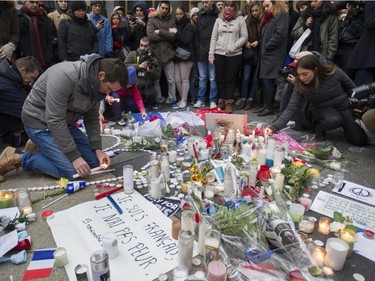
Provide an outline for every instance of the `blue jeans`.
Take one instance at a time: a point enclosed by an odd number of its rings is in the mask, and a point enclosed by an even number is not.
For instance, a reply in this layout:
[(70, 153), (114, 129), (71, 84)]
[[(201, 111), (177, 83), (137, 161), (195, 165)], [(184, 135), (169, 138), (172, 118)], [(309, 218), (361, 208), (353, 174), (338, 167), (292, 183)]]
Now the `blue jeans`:
[(139, 112), (139, 110), (131, 94), (125, 96), (121, 96), (117, 93), (115, 92), (111, 92), (110, 95), (114, 98), (119, 98), (121, 102), (115, 102), (110, 105), (110, 107), (115, 116), (116, 120), (120, 120), (124, 117), (122, 117), (122, 113), (123, 111), (126, 113), (130, 111), (135, 112)]
[(205, 94), (207, 87), (208, 78), (210, 82), (210, 86), (209, 101), (212, 102), (216, 102), (217, 92), (217, 86), (215, 78), (215, 65), (211, 63), (210, 65), (208, 61), (199, 61), (197, 62), (199, 74), (199, 81), (198, 100), (204, 102), (205, 102)]
[(256, 99), (257, 81), (256, 74), (255, 76), (257, 66), (249, 63), (243, 63), (242, 67), (243, 71), (242, 77), (241, 94), (241, 98), (244, 99), (248, 99), (252, 101)]
[[(50, 130), (46, 129), (35, 129), (26, 127), (25, 130), (32, 141), (41, 151), (38, 153), (29, 153), (21, 154), (21, 159), (24, 172), (25, 171), (36, 171), (44, 173), (56, 178), (60, 178), (63, 177), (72, 180), (73, 176), (76, 172), (71, 162), (61, 150)], [(77, 127), (71, 127), (69, 130), (72, 137), (77, 147), (81, 154), (81, 156), (88, 164), (92, 168), (97, 167), (99, 164), (95, 151), (92, 150), (87, 136)]]

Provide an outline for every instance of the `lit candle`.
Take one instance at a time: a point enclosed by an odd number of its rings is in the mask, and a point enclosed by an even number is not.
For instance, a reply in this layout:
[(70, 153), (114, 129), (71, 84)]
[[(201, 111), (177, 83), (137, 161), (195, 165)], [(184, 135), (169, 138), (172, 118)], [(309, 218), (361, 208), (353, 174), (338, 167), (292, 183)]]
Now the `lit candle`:
[(106, 251), (109, 257), (109, 259), (113, 259), (117, 257), (119, 253), (118, 246), (117, 236), (115, 233), (111, 232), (108, 232), (101, 235), (101, 237), (102, 247), (104, 251)]
[(316, 218), (308, 216), (304, 216), (302, 220), (300, 221), (298, 226), (299, 230), (305, 233), (312, 233), (314, 231), (315, 221), (316, 223)]
[(103, 133), (106, 135), (110, 135), (111, 133), (111, 129), (109, 128), (104, 128)]
[(8, 208), (12, 205), (13, 201), (12, 194), (11, 192), (4, 191), (0, 191), (0, 209), (4, 208)]
[(22, 212), (24, 216), (26, 216), (32, 213), (33, 211), (32, 207), (31, 206), (27, 206), (23, 208), (22, 207), (21, 212)]
[(322, 268), (323, 272), (325, 275), (325, 276), (329, 278), (329, 277), (333, 277), (334, 276), (334, 272), (333, 271), (330, 267), (325, 266), (323, 267)]
[(208, 268), (207, 280), (210, 281), (225, 281), (227, 276), (227, 269), (225, 265), (220, 261), (213, 261), (209, 263)]
[(59, 247), (54, 251), (55, 265), (59, 267), (63, 267), (68, 264), (68, 259), (66, 249), (62, 247)]
[(315, 246), (313, 249), (312, 255), (313, 259), (317, 266), (323, 266), (324, 264), (326, 254), (326, 250), (322, 247), (318, 246)]
[(323, 217), (321, 219), (320, 217), (318, 229), (319, 233), (320, 233), (324, 235), (328, 235), (330, 231), (330, 226), (331, 220), (329, 218)]
[(357, 238), (357, 234), (353, 230), (349, 229), (341, 229), (339, 233), (339, 238), (346, 242), (348, 244), (349, 248), (348, 254), (347, 255), (348, 257), (352, 255), (354, 244), (355, 243)]
[(258, 137), (258, 141), (260, 144), (264, 144), (265, 140), (266, 139), (262, 136), (260, 136)]
[(326, 243), (326, 253), (325, 264), (330, 267), (334, 270), (341, 270), (344, 266), (348, 251), (349, 251), (349, 247), (347, 243), (342, 240), (338, 238), (329, 238)]

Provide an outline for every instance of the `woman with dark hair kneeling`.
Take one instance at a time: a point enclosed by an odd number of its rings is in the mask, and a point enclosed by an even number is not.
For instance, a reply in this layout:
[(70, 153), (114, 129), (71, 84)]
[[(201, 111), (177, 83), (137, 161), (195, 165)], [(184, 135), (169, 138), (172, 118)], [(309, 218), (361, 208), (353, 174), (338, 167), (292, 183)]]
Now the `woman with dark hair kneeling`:
[(267, 134), (280, 130), (297, 114), (306, 98), (310, 104), (311, 110), (311, 117), (314, 128), (316, 141), (325, 141), (326, 130), (332, 130), (342, 126), (348, 142), (354, 145), (361, 146), (365, 145), (367, 141), (367, 137), (365, 133), (355, 121), (348, 99), (355, 85), (349, 77), (339, 68), (334, 65), (322, 65), (314, 55), (308, 55), (298, 60), (296, 67), (297, 75), (295, 88), (290, 101), (286, 109), (279, 118), (272, 123), (270, 127), (265, 130)]

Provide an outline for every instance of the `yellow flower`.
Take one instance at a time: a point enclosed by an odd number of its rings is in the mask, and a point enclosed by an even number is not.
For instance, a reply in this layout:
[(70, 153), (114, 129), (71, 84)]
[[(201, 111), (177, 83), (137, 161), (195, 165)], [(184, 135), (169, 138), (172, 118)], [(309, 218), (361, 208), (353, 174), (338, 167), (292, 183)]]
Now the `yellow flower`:
[(298, 162), (293, 162), (292, 165), (293, 167), (298, 168), (304, 165), (302, 162), (296, 161)]
[(314, 179), (318, 179), (320, 177), (320, 173), (318, 169), (314, 168), (310, 168), (308, 171), (308, 175), (311, 176), (315, 177), (314, 178)]
[(60, 178), (59, 183), (61, 189), (66, 189), (67, 185), (69, 181), (68, 179), (64, 178)]

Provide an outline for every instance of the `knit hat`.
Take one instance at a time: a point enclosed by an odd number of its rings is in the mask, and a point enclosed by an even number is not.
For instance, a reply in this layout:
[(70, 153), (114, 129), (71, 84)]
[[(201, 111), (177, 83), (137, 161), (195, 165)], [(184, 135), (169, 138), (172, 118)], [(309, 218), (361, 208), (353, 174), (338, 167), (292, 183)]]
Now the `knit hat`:
[(190, 16), (192, 16), (194, 14), (199, 12), (200, 11), (199, 8), (195, 7), (193, 7), (190, 12)]
[(101, 1), (90, 1), (90, 7), (91, 7), (96, 4), (98, 4), (102, 6), (103, 6), (103, 2)]
[(87, 8), (86, 3), (85, 1), (73, 1), (71, 4), (71, 8), (72, 12), (73, 12), (79, 9), (82, 9), (86, 11)]
[(136, 84), (137, 76), (136, 68), (133, 66), (129, 66), (128, 69), (128, 86), (134, 86)]
[(149, 14), (152, 13), (156, 11), (155, 8), (151, 7), (147, 10), (148, 15)]

